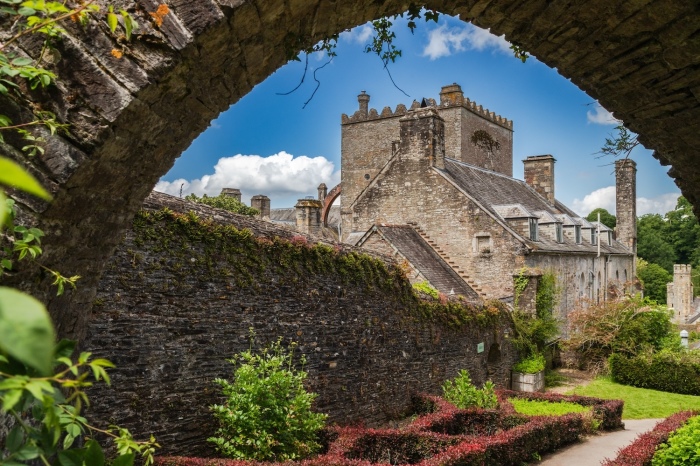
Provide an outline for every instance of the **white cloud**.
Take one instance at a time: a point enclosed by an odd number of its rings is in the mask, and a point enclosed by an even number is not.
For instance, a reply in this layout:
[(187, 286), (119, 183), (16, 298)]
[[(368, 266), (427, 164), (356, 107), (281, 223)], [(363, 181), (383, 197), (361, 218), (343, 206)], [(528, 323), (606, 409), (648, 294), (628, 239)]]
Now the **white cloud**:
[(423, 51), (423, 56), (427, 56), (432, 60), (442, 57), (449, 56), (454, 53), (470, 49), (480, 51), (488, 49), (492, 49), (503, 52), (510, 53), (510, 44), (505, 40), (503, 36), (496, 36), (492, 34), (486, 29), (482, 29), (470, 24), (460, 27), (449, 27), (444, 24), (428, 32), (429, 40)]
[(282, 207), (280, 203), (274, 200), (284, 199), (284, 202), (309, 195), (316, 197), (318, 185), (323, 182), (331, 188), (340, 181), (340, 172), (336, 171), (333, 163), (322, 156), (312, 158), (305, 156), (294, 157), (284, 151), (267, 157), (240, 154), (219, 159), (214, 167), (214, 173), (205, 175), (200, 178), (191, 180), (179, 179), (172, 181), (161, 181), (156, 184), (154, 190), (178, 196), (182, 185), (182, 196), (192, 193), (199, 195), (206, 194), (212, 196), (218, 195), (223, 188), (239, 188), (242, 193), (242, 200), (247, 204), (253, 195), (263, 194), (271, 198), (273, 207)]
[(607, 187), (598, 189), (586, 195), (582, 200), (577, 198), (573, 200), (571, 207), (575, 212), (584, 217), (593, 210), (597, 208), (603, 208), (611, 213), (615, 213), (615, 193), (616, 191), (614, 186)]
[(348, 31), (341, 33), (340, 38), (349, 42), (354, 42), (358, 43), (362, 45), (366, 44), (370, 38), (373, 34), (373, 28), (368, 24), (356, 27)]
[(588, 111), (586, 116), (588, 123), (606, 125), (618, 125), (622, 122), (616, 119), (611, 113), (604, 108), (596, 101), (594, 108), (593, 106), (593, 111)]
[[(616, 208), (615, 197), (615, 186), (609, 186), (607, 187), (598, 189), (586, 195), (582, 200), (577, 198), (573, 200), (572, 205), (573, 210), (584, 217), (593, 210), (597, 208), (603, 208), (615, 215)], [(640, 197), (637, 198), (637, 215), (639, 216), (650, 213), (664, 214), (669, 211), (675, 208), (680, 193), (667, 193), (652, 198)]]

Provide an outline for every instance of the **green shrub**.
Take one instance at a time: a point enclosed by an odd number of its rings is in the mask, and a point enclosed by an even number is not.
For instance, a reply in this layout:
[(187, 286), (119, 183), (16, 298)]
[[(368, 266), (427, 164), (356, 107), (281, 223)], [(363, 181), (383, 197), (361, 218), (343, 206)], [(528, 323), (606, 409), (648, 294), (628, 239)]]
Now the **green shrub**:
[(635, 357), (629, 357), (615, 353), (608, 360), (610, 371), (613, 381), (621, 384), (675, 393), (694, 395), (700, 395), (700, 356), (694, 352), (680, 352), (663, 351), (656, 353), (648, 353), (639, 355)]
[(233, 197), (223, 194), (216, 196), (210, 197), (205, 194), (200, 198), (194, 194), (190, 194), (184, 198), (194, 202), (202, 203), (214, 207), (219, 208), (243, 215), (254, 216), (260, 213), (258, 210), (247, 206), (240, 201)]
[(534, 374), (544, 370), (545, 368), (545, 360), (544, 356), (540, 353), (535, 353), (520, 361), (513, 366), (513, 371), (521, 373), (530, 374)]
[(591, 412), (592, 408), (569, 402), (554, 402), (522, 399), (518, 398), (511, 398), (507, 400), (513, 405), (516, 412), (529, 416), (540, 416), (544, 415), (551, 416), (560, 416), (571, 413), (578, 413)]
[(652, 459), (652, 466), (693, 465), (700, 464), (700, 432), (700, 417), (693, 417), (687, 421), (685, 425), (671, 434), (667, 442), (660, 445), (657, 450)]
[[(312, 412), (311, 406), (316, 395), (305, 390), (303, 382), (307, 375), (304, 371), (295, 370), (293, 366), (293, 350), (286, 351), (279, 340), (255, 355), (250, 349), (228, 361), (239, 366), (235, 371), (233, 384), (223, 379), (214, 380), (221, 388), (226, 400), (224, 405), (213, 405), (211, 409), (221, 425), (214, 436), (208, 439), (220, 453), (228, 457), (238, 459), (283, 461), (304, 458), (319, 450), (318, 433), (324, 426), (327, 415)], [(301, 364), (306, 363), (302, 355)]]
[(469, 374), (467, 370), (462, 369), (454, 380), (446, 380), (442, 386), (444, 398), (458, 407), (464, 409), (475, 407), (486, 409), (495, 409), (498, 405), (498, 401), (495, 392), (495, 386), (491, 381), (487, 381), (484, 385), (482, 389), (477, 389), (472, 383)]
[(435, 299), (439, 299), (439, 294), (438, 290), (431, 286), (427, 281), (422, 281), (424, 282), (419, 282), (412, 285), (414, 289), (418, 292), (423, 293)]

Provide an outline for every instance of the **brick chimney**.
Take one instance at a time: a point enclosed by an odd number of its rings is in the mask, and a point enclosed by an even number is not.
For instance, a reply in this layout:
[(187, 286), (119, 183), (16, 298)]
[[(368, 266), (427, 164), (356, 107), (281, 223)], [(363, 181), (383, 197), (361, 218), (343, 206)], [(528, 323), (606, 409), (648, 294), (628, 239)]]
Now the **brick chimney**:
[(636, 162), (627, 158), (615, 161), (616, 185), (616, 210), (617, 224), (615, 229), (617, 241), (621, 243), (630, 249), (636, 254), (637, 247), (636, 208)]
[(270, 200), (268, 196), (262, 195), (256, 195), (251, 198), (251, 207), (258, 210), (260, 212), (258, 218), (269, 220), (270, 216)]
[(439, 115), (435, 107), (425, 107), (412, 110), (399, 120), (400, 124), (400, 139), (399, 146), (401, 151), (408, 157), (412, 156), (418, 159), (426, 158), (430, 160), (430, 165), (440, 169), (444, 169), (445, 148), (444, 121)]
[(370, 99), (370, 95), (366, 94), (367, 93), (363, 90), (362, 90), (360, 95), (358, 95), (359, 109), (360, 113), (364, 116), (366, 117), (368, 114), (368, 106)]
[(539, 155), (527, 157), (523, 162), (524, 166), (524, 174), (525, 182), (534, 189), (547, 200), (549, 204), (554, 205), (555, 201), (554, 171), (554, 167), (556, 160), (552, 155)]
[(229, 197), (233, 197), (234, 198), (240, 202), (241, 200), (241, 192), (239, 189), (233, 188), (223, 188), (220, 194), (221, 195), (225, 195)]
[(307, 234), (317, 234), (320, 232), (321, 224), (321, 212), (323, 204), (320, 200), (305, 198), (307, 199), (300, 199), (295, 206), (296, 220), (296, 228), (299, 232)]

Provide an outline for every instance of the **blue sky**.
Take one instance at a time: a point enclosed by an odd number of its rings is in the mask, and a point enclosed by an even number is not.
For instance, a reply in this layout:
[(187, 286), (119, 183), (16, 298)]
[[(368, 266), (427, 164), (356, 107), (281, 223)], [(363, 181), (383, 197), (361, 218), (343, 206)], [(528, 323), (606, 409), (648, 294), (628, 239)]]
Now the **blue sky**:
[[(324, 181), (330, 188), (340, 181), (340, 118), (342, 113), (351, 114), (358, 108), (357, 95), (364, 89), (371, 97), (370, 106), (379, 110), (426, 97), (438, 99), (441, 86), (455, 82), (461, 85), (466, 97), (496, 113), (514, 121), (514, 177), (522, 179), (522, 159), (530, 155), (553, 154), (557, 160), (555, 175), (556, 197), (582, 215), (599, 206), (614, 212), (614, 177), (612, 159), (596, 159), (595, 154), (616, 126), (608, 113), (567, 79), (532, 57), (524, 63), (513, 57), (505, 41), (458, 19), (441, 15), (439, 23), (420, 23), (413, 36), (402, 19), (395, 20), (396, 42), (404, 55), (389, 67), (395, 82), (409, 97), (393, 86), (378, 57), (363, 52), (372, 31), (365, 25), (342, 34), (337, 47), (338, 56), (320, 70), (329, 58), (319, 53), (309, 57), (309, 72), (300, 88), (290, 95), (278, 95), (293, 89), (301, 80), (304, 62), (289, 62), (211, 123), (210, 127), (198, 137), (157, 185), (155, 189), (177, 195), (190, 193), (216, 195), (225, 187), (240, 188), (246, 204), (255, 193), (269, 195), (273, 208), (293, 206), (297, 199), (316, 194), (316, 186)], [(679, 190), (647, 149), (637, 148), (632, 155), (638, 164), (638, 215), (653, 212), (663, 213), (674, 208)], [(315, 88), (313, 73), (316, 68), (320, 86), (312, 100), (303, 108)]]

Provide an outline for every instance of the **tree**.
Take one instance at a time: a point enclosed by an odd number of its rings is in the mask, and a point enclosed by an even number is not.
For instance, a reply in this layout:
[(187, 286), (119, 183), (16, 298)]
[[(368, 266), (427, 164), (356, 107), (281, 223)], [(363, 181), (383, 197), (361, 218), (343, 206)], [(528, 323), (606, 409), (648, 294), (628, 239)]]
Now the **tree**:
[(650, 263), (656, 264), (671, 274), (673, 270), (673, 264), (677, 262), (677, 258), (675, 250), (672, 244), (668, 242), (669, 235), (667, 222), (660, 214), (646, 214), (638, 219), (637, 228), (638, 236), (637, 253), (639, 257)]
[(700, 226), (697, 219), (693, 213), (692, 206), (686, 198), (680, 195), (675, 209), (666, 213), (666, 223), (667, 237), (675, 252), (676, 256), (676, 263), (687, 264), (700, 265), (700, 254), (699, 250), (700, 242)]
[(259, 214), (259, 210), (247, 206), (237, 199), (222, 193), (218, 196), (210, 197), (205, 194), (200, 198), (194, 194), (189, 194), (185, 199), (196, 202), (205, 204), (214, 207), (219, 208), (243, 215), (254, 216)]
[(639, 260), (637, 268), (637, 276), (643, 284), (644, 289), (644, 293), (646, 297), (659, 303), (666, 303), (667, 293), (667, 285), (673, 278), (671, 274), (658, 264), (653, 263), (649, 263), (643, 260)]
[(598, 220), (598, 215), (600, 212), (600, 219), (602, 223), (612, 229), (614, 229), (616, 225), (616, 217), (603, 208), (595, 208), (586, 218), (587, 220), (592, 222)]

